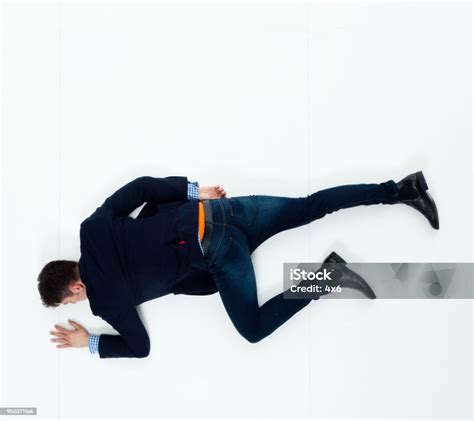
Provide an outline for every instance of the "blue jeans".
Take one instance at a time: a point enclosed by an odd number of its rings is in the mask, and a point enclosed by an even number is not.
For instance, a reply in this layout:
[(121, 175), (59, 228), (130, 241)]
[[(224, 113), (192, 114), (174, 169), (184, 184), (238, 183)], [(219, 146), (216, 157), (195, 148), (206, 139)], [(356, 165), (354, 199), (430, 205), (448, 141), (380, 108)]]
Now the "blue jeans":
[(280, 232), (307, 224), (337, 210), (361, 205), (384, 204), (394, 204), (398, 198), (396, 183), (392, 180), (378, 184), (361, 184), (343, 185), (318, 191), (305, 197), (286, 197), (262, 195), (254, 195), (210, 200), (213, 220), (213, 229), (208, 251), (205, 257), (208, 264), (208, 269), (214, 280), (227, 313), (238, 332), (251, 343), (256, 343), (270, 334), (310, 302), (311, 298), (297, 299), (283, 299), (283, 292), (275, 296), (260, 306), (258, 305), (256, 279), (250, 254), (267, 239)]

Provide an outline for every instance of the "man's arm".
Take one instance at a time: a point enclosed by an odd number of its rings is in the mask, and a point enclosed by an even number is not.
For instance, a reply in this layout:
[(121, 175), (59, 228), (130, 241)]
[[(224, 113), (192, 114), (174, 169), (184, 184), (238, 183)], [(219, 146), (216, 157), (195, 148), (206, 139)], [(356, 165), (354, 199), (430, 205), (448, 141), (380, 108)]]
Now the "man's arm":
[(89, 350), (93, 353), (98, 351), (100, 358), (143, 358), (148, 356), (150, 351), (150, 342), (149, 337), (135, 307), (130, 307), (116, 315), (100, 316), (106, 321), (120, 334), (114, 335), (105, 334), (89, 336)]
[(93, 215), (107, 214), (120, 217), (126, 217), (134, 210), (145, 202), (162, 203), (187, 200), (188, 188), (188, 181), (186, 176), (174, 176), (159, 178), (148, 176), (143, 176), (135, 179), (123, 186), (106, 199), (101, 206), (97, 208)]

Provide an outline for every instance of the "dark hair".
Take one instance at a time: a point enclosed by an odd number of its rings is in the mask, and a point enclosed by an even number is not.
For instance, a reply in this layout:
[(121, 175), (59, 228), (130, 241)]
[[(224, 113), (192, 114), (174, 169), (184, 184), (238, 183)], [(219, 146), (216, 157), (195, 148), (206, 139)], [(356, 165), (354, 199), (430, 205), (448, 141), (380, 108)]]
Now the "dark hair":
[(78, 279), (76, 270), (77, 262), (68, 260), (57, 260), (47, 263), (41, 271), (38, 277), (38, 288), (44, 307), (57, 307), (63, 299), (74, 294), (68, 288), (70, 283)]

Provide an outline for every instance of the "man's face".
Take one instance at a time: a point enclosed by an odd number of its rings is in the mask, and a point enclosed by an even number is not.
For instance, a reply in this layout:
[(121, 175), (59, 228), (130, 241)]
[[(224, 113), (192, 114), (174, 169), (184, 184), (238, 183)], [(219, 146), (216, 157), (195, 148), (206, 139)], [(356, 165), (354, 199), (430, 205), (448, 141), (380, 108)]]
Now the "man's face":
[(69, 304), (74, 304), (78, 302), (78, 301), (82, 301), (87, 299), (86, 287), (85, 286), (81, 281), (75, 281), (70, 284), (69, 289), (73, 294), (73, 295), (63, 298), (63, 299), (60, 304), (66, 305)]

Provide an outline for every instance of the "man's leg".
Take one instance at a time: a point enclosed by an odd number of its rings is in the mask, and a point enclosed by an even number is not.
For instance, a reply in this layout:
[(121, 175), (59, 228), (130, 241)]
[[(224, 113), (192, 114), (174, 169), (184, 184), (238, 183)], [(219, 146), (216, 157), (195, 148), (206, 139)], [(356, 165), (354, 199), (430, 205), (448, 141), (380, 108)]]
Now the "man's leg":
[(322, 190), (305, 197), (296, 198), (258, 195), (237, 197), (222, 199), (218, 203), (225, 215), (215, 224), (210, 255), (207, 259), (209, 264), (208, 268), (215, 282), (226, 310), (235, 327), (241, 335), (251, 342), (257, 342), (270, 334), (308, 304), (312, 299), (283, 298), (283, 291), (259, 307), (257, 296), (257, 288), (254, 270), (250, 255), (259, 244), (278, 232), (303, 225), (339, 209), (362, 205), (381, 203), (393, 203), (396, 199), (395, 182), (391, 181), (379, 184), (345, 185)]
[(226, 233), (222, 243), (225, 250), (212, 259), (209, 270), (214, 279), (224, 306), (234, 326), (241, 335), (252, 343), (259, 341), (270, 334), (310, 302), (312, 298), (293, 299), (283, 298), (283, 292), (277, 295), (260, 306), (258, 302), (256, 280), (246, 235), (235, 227), (225, 226)]
[(227, 223), (237, 225), (246, 234), (249, 242), (250, 254), (268, 238), (282, 231), (302, 226), (333, 212), (342, 209), (362, 205), (385, 204), (394, 204), (397, 198), (396, 184), (393, 180), (377, 184), (355, 184), (338, 186), (321, 190), (304, 197), (286, 197), (262, 195), (254, 195), (229, 198), (229, 204), (233, 215)]

